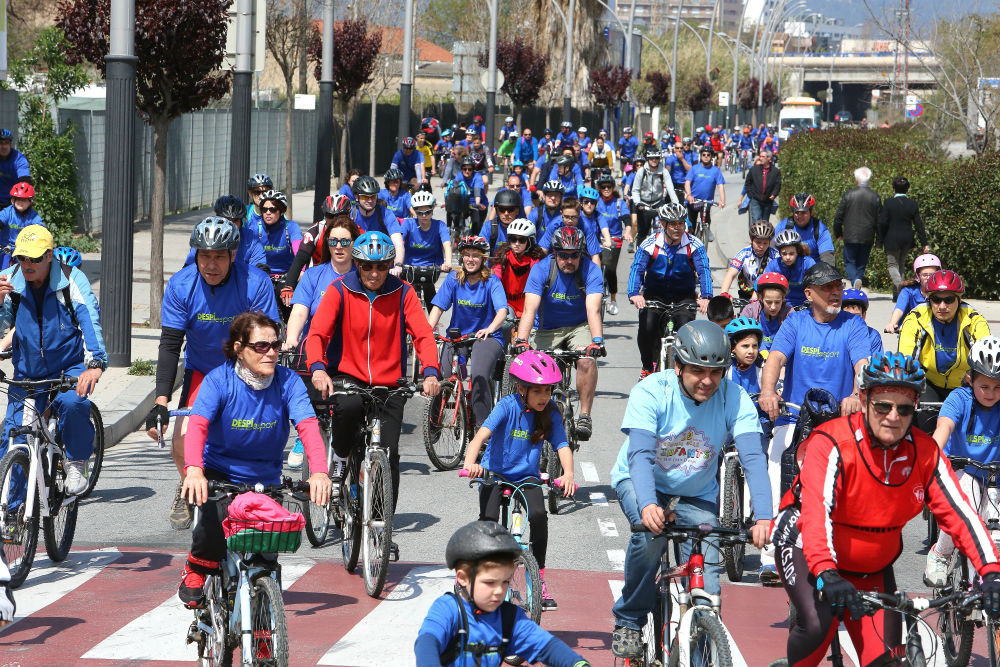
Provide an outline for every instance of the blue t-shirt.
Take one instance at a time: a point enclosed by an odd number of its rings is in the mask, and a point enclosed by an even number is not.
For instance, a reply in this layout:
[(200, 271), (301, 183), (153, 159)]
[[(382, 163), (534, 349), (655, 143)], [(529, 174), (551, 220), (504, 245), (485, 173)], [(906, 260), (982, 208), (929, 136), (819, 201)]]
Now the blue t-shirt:
[(413, 150), (409, 157), (406, 156), (402, 149), (396, 151), (392, 159), (391, 166), (399, 169), (403, 174), (405, 182), (417, 177), (416, 168), (417, 164), (424, 164), (424, 154), (419, 150)]
[[(582, 223), (579, 227), (584, 233), (588, 256), (597, 255), (601, 254), (601, 248), (595, 230), (586, 228)], [(551, 224), (547, 226), (538, 244), (539, 246), (547, 251), (551, 250), (551, 242), (553, 234), (559, 229), (564, 226), (560, 220), (559, 224)], [(582, 214), (579, 223), (585, 222)], [(583, 261), (587, 261), (585, 257)]]
[(350, 201), (356, 201), (356, 197), (350, 185), (345, 184), (341, 186), (338, 192), (340, 194), (347, 197)]
[(168, 280), (163, 299), (161, 313), (162, 326), (184, 331), (186, 339), (185, 354), (185, 367), (205, 374), (224, 363), (223, 344), (228, 339), (230, 325), (238, 314), (257, 308), (276, 321), (280, 321), (273, 287), (267, 275), (258, 269), (234, 261), (229, 277), (221, 284), (214, 287), (209, 286), (200, 275), (195, 264), (185, 266)]
[(418, 266), (441, 265), (444, 261), (443, 248), (445, 243), (450, 243), (451, 239), (447, 224), (443, 221), (432, 219), (429, 229), (425, 231), (421, 229), (417, 220), (413, 218), (407, 218), (401, 221), (401, 230), (406, 250), (405, 258), (408, 265)]
[[(256, 267), (260, 264), (267, 265), (267, 258), (265, 252), (263, 243), (258, 235), (255, 231), (248, 231), (244, 228), (240, 229), (240, 243), (236, 252), (235, 260), (252, 267)], [(196, 256), (196, 250), (191, 248), (185, 260), (184, 266), (194, 263)]]
[(394, 196), (388, 189), (381, 189), (377, 197), (384, 202), (387, 209), (389, 209), (397, 218), (401, 219), (409, 217), (411, 205), (411, 196), (409, 192), (401, 190)]
[(676, 186), (683, 187), (688, 171), (684, 168), (682, 160), (676, 155), (671, 152), (664, 160), (664, 167), (669, 172), (672, 183)]
[[(479, 231), (478, 235), (486, 240), (489, 244), (492, 253), (495, 253), (497, 247), (501, 244), (507, 241), (506, 227), (497, 216), (492, 220), (485, 221)], [(496, 227), (496, 239), (492, 238), (494, 224)]]
[(541, 303), (535, 321), (535, 327), (545, 330), (578, 325), (587, 321), (585, 297), (591, 294), (603, 294), (603, 276), (600, 268), (585, 258), (581, 258), (578, 271), (582, 274), (582, 281), (586, 295), (579, 292), (574, 275), (557, 270), (552, 282), (543, 293), (543, 289), (550, 273), (550, 264), (556, 260), (550, 254), (535, 264), (530, 271), (524, 293), (541, 295)]
[(876, 354), (882, 354), (884, 350), (881, 333), (872, 327), (866, 325), (870, 343), (870, 350), (871, 352), (870, 357)]
[(959, 327), (957, 317), (952, 319), (951, 323), (945, 324), (932, 317), (931, 322), (934, 331), (935, 361), (936, 369), (949, 369), (954, 365), (957, 359)]
[(779, 315), (773, 318), (768, 318), (762, 311), (758, 320), (763, 331), (763, 337), (760, 346), (760, 350), (770, 350), (772, 344), (775, 336), (780, 329), (783, 320), (780, 316), (780, 310)]
[(713, 166), (706, 167), (700, 163), (692, 166), (685, 177), (685, 181), (691, 182), (691, 193), (694, 198), (709, 201), (715, 200), (716, 187), (720, 185), (725, 185), (725, 179), (722, 173), (717, 167)]
[[(483, 454), (482, 466), (509, 481), (516, 482), (529, 477), (538, 477), (540, 472), (540, 458), (543, 442), (531, 443), (531, 436), (534, 430), (535, 412), (527, 409), (520, 395), (513, 392), (499, 401), (482, 425), (492, 432)], [(551, 419), (551, 431), (545, 439), (552, 444), (554, 450), (559, 450), (568, 444), (562, 421), (557, 407), (551, 399), (547, 406)]]
[[(481, 280), (473, 285), (467, 281), (460, 284), (454, 271), (446, 279), (432, 301), (432, 305), (439, 307), (444, 311), (452, 310), (450, 326), (459, 328), (462, 335), (472, 334), (489, 326), (499, 310), (509, 308), (501, 280), (492, 273), (486, 281)], [(503, 346), (502, 328), (491, 335)]]
[[(854, 388), (854, 368), (858, 362), (868, 358), (871, 352), (871, 344), (867, 326), (859, 316), (842, 311), (829, 323), (816, 322), (811, 310), (801, 310), (788, 315), (774, 339), (770, 350), (782, 353), (786, 358), (783, 398), (797, 405), (801, 405), (806, 391), (813, 387), (825, 389), (831, 393), (838, 402), (852, 393)], [(781, 417), (776, 423), (780, 424), (793, 422), (791, 417)]]
[(748, 368), (744, 369), (740, 368), (735, 359), (732, 359), (727, 373), (727, 377), (742, 388), (749, 394), (759, 394), (761, 390), (760, 380), (762, 367), (757, 363), (751, 364)]
[(903, 312), (900, 322), (917, 306), (925, 302), (926, 298), (920, 289), (920, 285), (912, 285), (901, 288), (895, 304), (895, 309), (899, 309)]
[(628, 137), (623, 136), (618, 141), (617, 145), (621, 156), (630, 159), (632, 159), (635, 155), (639, 145), (638, 138), (634, 136)]
[(608, 201), (600, 198), (597, 203), (596, 210), (599, 225), (603, 228), (607, 228), (612, 238), (621, 238), (623, 233), (622, 216), (629, 216), (628, 204), (620, 198), (614, 198)]
[(8, 245), (13, 246), (17, 236), (23, 228), (35, 224), (46, 227), (40, 216), (33, 207), (28, 209), (23, 215), (19, 214), (14, 206), (11, 205), (0, 211), (0, 247), (4, 247)]
[(545, 206), (541, 206), (529, 212), (528, 219), (536, 226), (536, 242), (539, 242), (544, 235), (545, 231), (549, 225), (561, 225), (561, 210), (557, 210), (551, 214)]
[(353, 213), (354, 222), (359, 226), (362, 231), (379, 231), (390, 236), (395, 233), (400, 233), (401, 229), (398, 221), (391, 211), (383, 206), (377, 205), (370, 216), (363, 215), (360, 207), (356, 207)]
[(266, 389), (254, 390), (235, 374), (234, 362), (230, 361), (208, 373), (201, 384), (191, 413), (208, 419), (209, 425), (204, 452), (204, 467), (223, 473), (233, 483), (279, 484), (283, 467), (283, 452), (289, 436), (289, 421), (297, 424), (315, 415), (302, 379), (293, 371), (281, 365), (275, 366), (275, 377)]
[(334, 281), (339, 279), (345, 275), (336, 271), (330, 262), (310, 267), (304, 272), (296, 286), (290, 305), (305, 305), (309, 310), (309, 314), (300, 336), (300, 340), (305, 340), (311, 320), (327, 290)]
[[(791, 218), (785, 218), (775, 225), (775, 237), (783, 231), (788, 230), (796, 231), (800, 236), (804, 244), (810, 248), (811, 258), (818, 260), (821, 254), (825, 252), (834, 253), (834, 245), (832, 237), (826, 225), (813, 217), (805, 226), (797, 226)], [(814, 234), (814, 225), (819, 233), (818, 239)]]
[[(462, 617), (454, 596), (445, 594), (432, 603), (417, 635), (429, 635), (435, 638), (442, 651), (462, 627)], [(510, 652), (519, 656), (529, 662), (536, 662), (540, 654), (553, 637), (530, 620), (522, 609), (517, 608), (509, 645)], [(499, 608), (489, 614), (476, 612), (466, 600), (462, 599), (469, 625), (467, 645), (501, 646), (502, 637), (502, 613)], [(469, 654), (461, 655), (453, 662), (443, 667), (466, 667), (475, 664), (479, 667), (504, 667), (503, 657), (495, 652), (483, 654), (477, 661)]]
[(789, 290), (785, 298), (786, 303), (793, 308), (806, 303), (803, 280), (805, 272), (816, 263), (812, 257), (800, 256), (792, 266), (788, 266), (781, 260), (780, 256), (770, 260), (765, 268), (763, 273), (777, 272), (785, 276), (789, 284)]
[(28, 161), (24, 154), (12, 148), (10, 153), (6, 159), (0, 160), (0, 202), (6, 203), (10, 201), (10, 191), (14, 184), (21, 178), (30, 177), (30, 169)]
[[(949, 439), (945, 444), (944, 451), (946, 455), (967, 457), (983, 463), (996, 462), (1000, 457), (1000, 403), (995, 404), (992, 408), (987, 409), (975, 402), (973, 388), (963, 386), (953, 390), (944, 401), (938, 416), (950, 418), (956, 424)], [(963, 471), (983, 480), (987, 474), (970, 467)]]
[[(302, 240), (302, 232), (297, 222), (283, 218), (273, 225), (261, 224), (264, 238), (264, 249), (268, 265), (272, 274), (286, 273), (290, 268), (298, 245)], [(296, 244), (294, 250), (292, 244)]]

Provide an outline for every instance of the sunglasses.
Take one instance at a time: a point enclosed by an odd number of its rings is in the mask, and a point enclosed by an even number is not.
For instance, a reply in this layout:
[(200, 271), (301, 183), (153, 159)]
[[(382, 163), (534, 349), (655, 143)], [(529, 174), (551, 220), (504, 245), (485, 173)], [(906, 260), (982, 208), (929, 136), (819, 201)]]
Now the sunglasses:
[(506, 213), (507, 214), (515, 214), (518, 212), (518, 208), (514, 207), (496, 207), (497, 212), (502, 214)]
[(254, 195), (261, 195), (268, 191), (266, 190), (268, 189), (255, 189), (250, 192)]
[(280, 209), (276, 207), (263, 207), (261, 208), (262, 212), (271, 213), (279, 212)]
[(916, 409), (915, 404), (897, 404), (887, 401), (873, 401), (871, 404), (874, 410), (881, 415), (888, 415), (894, 408), (900, 417), (908, 417), (913, 415)]
[(470, 166), (465, 166), (460, 169), (463, 171), (473, 171), (473, 168)]
[(432, 215), (433, 211), (432, 209), (422, 209), (418, 210), (415, 210), (416, 215), (419, 216), (428, 216)]
[(368, 202), (373, 202), (377, 199), (377, 195), (357, 195), (359, 201)]
[(349, 238), (328, 238), (327, 245), (332, 248), (338, 247), (338, 246), (346, 248), (352, 246), (353, 240)]
[(379, 262), (357, 261), (358, 266), (362, 271), (369, 272), (373, 271), (386, 272), (390, 269), (390, 262)]
[(278, 351), (281, 345), (281, 341), (277, 340), (273, 341), (259, 341), (251, 343), (244, 343), (244, 347), (248, 348), (261, 355), (266, 354), (269, 350)]
[(579, 259), (580, 255), (579, 252), (555, 252), (557, 258), (564, 260), (574, 260)]
[(529, 242), (529, 239), (527, 237), (519, 236), (508, 236), (507, 239), (510, 244), (519, 243), (523, 243), (525, 244)]
[(578, 221), (579, 219), (579, 215), (575, 216), (563, 215), (562, 218), (563, 220), (572, 221)]
[(953, 305), (958, 300), (957, 296), (951, 295), (943, 297), (930, 295), (929, 300), (934, 304), (938, 304), (945, 303), (949, 305)]
[(36, 258), (33, 258), (21, 255), (14, 256), (14, 258), (17, 262), (22, 263), (38, 264), (42, 262), (48, 254), (48, 250), (42, 255)]
[(580, 200), (581, 204), (586, 205), (596, 205), (596, 200), (583, 198), (585, 199)]
[(604, 184), (599, 186), (600, 191), (601, 190), (612, 190), (614, 186), (611, 184)]

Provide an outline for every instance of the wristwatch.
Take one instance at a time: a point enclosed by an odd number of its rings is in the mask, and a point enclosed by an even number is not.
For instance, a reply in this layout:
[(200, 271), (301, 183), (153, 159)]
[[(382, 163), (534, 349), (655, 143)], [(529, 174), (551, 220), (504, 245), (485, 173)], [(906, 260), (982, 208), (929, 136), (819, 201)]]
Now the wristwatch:
[(107, 366), (107, 363), (97, 359), (91, 359), (87, 364), (87, 369), (95, 369), (106, 370)]
[(592, 342), (600, 345), (604, 343), (604, 341), (603, 337), (594, 337), (593, 339), (592, 337)]

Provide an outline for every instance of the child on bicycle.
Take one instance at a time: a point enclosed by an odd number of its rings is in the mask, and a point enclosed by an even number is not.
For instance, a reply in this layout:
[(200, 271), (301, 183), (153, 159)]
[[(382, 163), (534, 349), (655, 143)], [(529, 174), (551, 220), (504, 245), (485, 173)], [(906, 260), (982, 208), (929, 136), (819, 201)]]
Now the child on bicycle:
[(533, 623), (521, 608), (504, 600), (521, 551), (520, 545), (503, 527), (493, 521), (476, 521), (459, 528), (451, 537), (446, 548), (446, 565), (456, 570), (455, 593), (446, 593), (433, 602), (420, 628), (414, 647), (417, 667), (457, 666), (502, 667), (505, 657), (515, 655), (528, 662), (561, 667), (589, 667), (589, 663), (560, 640)]
[(727, 296), (720, 295), (712, 297), (709, 301), (706, 314), (708, 320), (715, 323), (725, 330), (728, 325), (735, 317), (735, 313), (731, 299)]
[(779, 272), (787, 279), (789, 287), (785, 297), (787, 302), (793, 309), (807, 304), (804, 289), (803, 279), (805, 272), (815, 264), (815, 260), (807, 255), (807, 250), (798, 233), (792, 230), (785, 230), (775, 237), (774, 243), (780, 254), (780, 258), (770, 260), (765, 268), (765, 272)]
[[(487, 470), (509, 482), (515, 483), (539, 476), (541, 451), (544, 441), (548, 441), (559, 457), (564, 473), (559, 479), (563, 495), (570, 498), (574, 493), (573, 457), (558, 408), (551, 398), (554, 385), (562, 381), (562, 374), (556, 362), (547, 354), (529, 349), (511, 361), (510, 374), (517, 382), (517, 391), (501, 399), (493, 409), (468, 446), (463, 467), (472, 478), (479, 478)], [(542, 581), (542, 610), (555, 610), (558, 606), (547, 589), (544, 576), (548, 528), (542, 486), (526, 486), (521, 489), (527, 507), (533, 554), (538, 564)], [(502, 488), (497, 485), (480, 487), (480, 521), (496, 521), (499, 517)], [(481, 466), (476, 461), (484, 443), (486, 447)]]
[[(933, 438), (946, 455), (966, 457), (984, 463), (1000, 461), (1000, 338), (988, 335), (973, 344), (969, 356), (970, 370), (962, 386), (952, 391), (945, 400), (940, 410)], [(985, 473), (972, 467), (955, 473), (962, 491), (985, 521), (1000, 517), (1000, 501), (997, 488), (984, 489)], [(929, 549), (924, 577), (927, 586), (945, 586), (950, 558), (955, 546), (952, 537), (944, 531), (940, 531), (937, 543)]]
[(754, 287), (757, 297), (740, 311), (740, 317), (749, 317), (758, 321), (761, 327), (763, 335), (760, 345), (761, 351), (765, 357), (783, 321), (792, 311), (791, 307), (785, 302), (785, 296), (788, 291), (788, 280), (779, 272), (768, 272), (761, 275), (757, 280)]
[[(732, 361), (726, 375), (731, 380), (740, 386), (751, 396), (761, 393), (760, 380), (764, 359), (760, 354), (760, 345), (763, 338), (763, 331), (756, 319), (741, 316), (732, 320), (725, 328), (732, 350)], [(766, 414), (758, 408), (762, 432), (761, 438), (762, 450), (766, 452), (772, 434), (773, 424)]]

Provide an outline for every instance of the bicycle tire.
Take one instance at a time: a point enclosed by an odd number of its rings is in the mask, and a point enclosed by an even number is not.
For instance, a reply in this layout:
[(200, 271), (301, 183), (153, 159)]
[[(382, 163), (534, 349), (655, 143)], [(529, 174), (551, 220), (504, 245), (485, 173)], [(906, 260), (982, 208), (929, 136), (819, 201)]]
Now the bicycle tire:
[[(10, 571), (10, 588), (15, 589), (21, 586), (27, 577), (35, 557), (37, 546), (39, 527), (38, 512), (40, 505), (36, 486), (33, 490), (35, 497), (35, 515), (25, 523), (22, 515), (18, 513), (11, 537), (4, 537), (2, 541), (4, 556)], [(0, 514), (3, 518), (0, 522), (6, 532), (8, 499), (6, 496), (8, 487), (8, 478), (16, 466), (22, 470), (25, 479), (27, 479), (30, 463), (28, 452), (21, 446), (7, 452), (0, 461)], [(17, 544), (21, 544), (21, 549), (15, 549)], [(21, 504), (22, 511), (25, 505)]]
[[(721, 523), (723, 527), (738, 529), (742, 529), (745, 523), (744, 510), (744, 490), (742, 469), (737, 458), (730, 456), (724, 459), (725, 465), (722, 492), (722, 500), (723, 512)], [(744, 564), (745, 546), (741, 544), (723, 547), (722, 553), (727, 575), (731, 582), (741, 582), (744, 571)]]
[(938, 539), (940, 531), (936, 518), (928, 510), (927, 515), (927, 543), (929, 548), (934, 546)]
[(280, 587), (275, 579), (268, 576), (261, 576), (255, 583), (250, 593), (251, 623), (251, 639), (253, 652), (252, 665), (266, 665), (270, 667), (287, 667), (289, 658), (289, 650), (287, 624), (284, 605)]
[(907, 660), (908, 667), (927, 667), (927, 662), (920, 637), (917, 624), (913, 624), (907, 634), (905, 649)]
[(105, 451), (105, 443), (103, 419), (99, 409), (92, 401), (90, 407), (90, 418), (95, 428), (94, 447), (94, 451), (88, 460), (85, 470), (85, 475), (88, 481), (88, 485), (84, 492), (79, 495), (80, 500), (90, 496), (96, 485), (102, 468)]
[(989, 662), (990, 667), (1000, 667), (1000, 621), (996, 621), (990, 620), (987, 616), (986, 629), (986, 638)]
[[(330, 517), (329, 506), (320, 507), (310, 500), (301, 503), (305, 522), (305, 532), (308, 540), (312, 546), (319, 547), (324, 544), (329, 533), (330, 527)], [(302, 482), (308, 480), (311, 475), (308, 458), (304, 457), (301, 473)]]
[(339, 502), (340, 510), (341, 549), (343, 563), (347, 573), (353, 573), (357, 567), (361, 549), (361, 528), (358, 478), (356, 471), (361, 463), (359, 455), (352, 455), (350, 459), (343, 478)]
[(79, 504), (77, 498), (64, 505), (67, 497), (64, 493), (66, 473), (62, 464), (61, 454), (52, 460), (55, 470), (50, 482), (48, 499), (50, 510), (50, 516), (42, 518), (42, 527), (46, 552), (53, 562), (63, 562), (68, 555), (74, 538)]
[(663, 665), (666, 650), (665, 643), (665, 620), (670, 618), (670, 601), (669, 592), (659, 591), (659, 600), (647, 617), (647, 622), (642, 631), (644, 643), (644, 665)]
[(506, 396), (511, 394), (517, 392), (517, 380), (510, 373), (510, 368), (514, 357), (513, 353), (507, 356), (505, 363), (501, 387), (502, 396)]
[[(545, 441), (543, 447), (548, 453), (545, 470), (548, 475), (550, 480), (555, 480), (562, 476), (563, 471), (562, 466), (557, 453), (552, 448), (551, 443)], [(554, 515), (559, 513), (559, 495), (558, 490), (552, 487), (546, 487), (546, 502), (549, 513)]]
[(363, 575), (367, 594), (371, 597), (378, 597), (383, 590), (387, 574), (390, 554), (393, 514), (393, 493), (390, 467), (386, 453), (376, 448), (370, 455), (370, 468), (366, 474), (365, 501), (363, 506), (362, 531)]
[(521, 555), (513, 575), (508, 589), (507, 600), (522, 608), (528, 617), (535, 623), (539, 623), (542, 614), (541, 591), (541, 579), (537, 562), (530, 551), (524, 550)]
[[(969, 663), (971, 656), (975, 624), (967, 618), (967, 613), (948, 605), (938, 614), (936, 628), (941, 641), (941, 647), (948, 667), (965, 667)], [(959, 591), (972, 590), (968, 577), (968, 562), (956, 548), (953, 555), (948, 578), (952, 590)]]
[[(696, 611), (691, 620), (691, 634), (688, 639), (689, 647), (689, 656), (694, 656), (697, 651), (703, 653), (707, 652), (711, 653), (711, 661), (707, 663), (715, 667), (732, 667), (732, 661), (727, 634), (719, 618), (712, 613)], [(679, 667), (679, 651), (675, 649), (677, 645), (675, 641), (674, 648), (670, 653), (669, 667)]]
[(210, 637), (203, 634), (198, 643), (199, 662), (201, 667), (232, 667), (234, 647), (229, 637), (228, 622), (229, 611), (227, 607), (227, 601), (222, 588), (222, 577), (218, 575), (211, 575), (206, 578), (204, 609), (197, 612), (199, 620), (205, 621), (211, 627), (214, 636)]
[(466, 395), (464, 391), (457, 394), (455, 385), (449, 381), (441, 382), (441, 392), (426, 402), (422, 424), (423, 438), (426, 451), (431, 462), (439, 471), (455, 470), (462, 464), (466, 444), (469, 439), (467, 415)]

